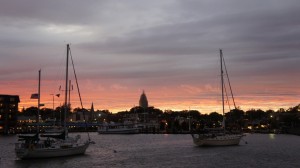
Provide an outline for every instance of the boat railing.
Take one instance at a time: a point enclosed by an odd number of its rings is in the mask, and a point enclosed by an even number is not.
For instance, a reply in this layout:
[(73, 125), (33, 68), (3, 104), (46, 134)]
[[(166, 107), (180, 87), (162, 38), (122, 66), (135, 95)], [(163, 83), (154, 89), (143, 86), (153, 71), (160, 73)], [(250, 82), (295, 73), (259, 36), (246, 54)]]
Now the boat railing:
[(25, 148), (25, 144), (23, 143), (15, 143), (15, 149), (18, 149)]
[(42, 143), (35, 143), (37, 144), (31, 143), (26, 144), (28, 143), (15, 143), (15, 149), (28, 149), (26, 148), (31, 149), (39, 148), (37, 149), (44, 148), (45, 148), (45, 145)]

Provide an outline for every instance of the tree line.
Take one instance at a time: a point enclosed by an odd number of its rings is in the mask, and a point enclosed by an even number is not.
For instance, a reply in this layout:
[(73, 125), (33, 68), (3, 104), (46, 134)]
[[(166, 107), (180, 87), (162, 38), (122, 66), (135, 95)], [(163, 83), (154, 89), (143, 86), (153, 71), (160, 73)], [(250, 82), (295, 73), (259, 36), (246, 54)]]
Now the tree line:
[[(155, 120), (160, 123), (160, 129), (169, 129), (173, 131), (186, 131), (190, 129), (197, 129), (206, 127), (210, 128), (222, 126), (223, 116), (215, 111), (208, 114), (203, 114), (197, 110), (187, 110), (177, 111), (167, 110), (163, 111), (154, 107), (148, 107), (147, 109), (137, 106), (127, 111), (122, 111), (117, 113), (113, 113), (108, 110), (98, 110), (93, 113), (100, 114), (98, 113), (106, 114), (99, 117), (97, 114), (94, 121), (99, 122), (104, 122), (104, 118), (106, 122), (122, 122), (129, 114), (137, 114), (143, 122), (148, 122), (142, 116), (147, 113), (147, 119)], [(250, 109), (246, 111), (239, 109), (233, 109), (225, 113), (225, 121), (227, 128), (234, 129), (246, 129), (250, 126), (254, 126), (259, 129), (263, 129), (282, 129), (300, 127), (300, 103), (299, 105), (285, 109), (281, 108), (276, 111), (272, 110)], [(55, 118), (58, 120), (64, 120), (64, 106), (59, 106), (54, 109), (44, 108), (40, 109), (40, 115), (42, 120), (46, 120), (48, 118)], [(31, 116), (36, 116), (38, 108), (34, 107), (30, 107), (19, 112), (18, 115)], [(67, 107), (67, 116), (73, 113), (84, 111), (86, 115), (91, 115), (90, 110), (86, 109), (76, 108), (72, 110), (71, 107)]]

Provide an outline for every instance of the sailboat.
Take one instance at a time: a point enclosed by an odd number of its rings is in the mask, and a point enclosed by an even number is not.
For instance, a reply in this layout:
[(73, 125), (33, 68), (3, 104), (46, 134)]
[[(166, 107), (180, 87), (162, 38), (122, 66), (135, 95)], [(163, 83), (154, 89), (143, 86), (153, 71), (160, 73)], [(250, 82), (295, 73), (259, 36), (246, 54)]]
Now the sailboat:
[(225, 127), (225, 119), (224, 110), (225, 112), (224, 103), (224, 90), (225, 84), (224, 86), (223, 69), (223, 60), (224, 60), (222, 51), (220, 48), (221, 71), (221, 77), (222, 97), (222, 105), (223, 117), (222, 128), (219, 128), (205, 129), (191, 134), (193, 139), (194, 144), (198, 146), (222, 146), (237, 145), (241, 142), (240, 141), (243, 136), (242, 134), (233, 134), (226, 132)]
[[(21, 159), (38, 158), (43, 158), (56, 157), (76, 155), (81, 154), (83, 155), (91, 142), (89, 137), (88, 140), (82, 140), (79, 134), (75, 137), (68, 137), (68, 131), (66, 125), (66, 120), (68, 93), (67, 95), (68, 85), (68, 64), (70, 49), (69, 44), (67, 44), (67, 55), (66, 72), (65, 101), (64, 124), (64, 131), (59, 134), (39, 134), (39, 126), (37, 126), (37, 134), (29, 134), (19, 135), (19, 139), (20, 143), (15, 143), (15, 152), (17, 157)], [(41, 71), (39, 71), (38, 99), (38, 117), (39, 119), (40, 97), (40, 77)], [(39, 120), (36, 121), (39, 123)]]

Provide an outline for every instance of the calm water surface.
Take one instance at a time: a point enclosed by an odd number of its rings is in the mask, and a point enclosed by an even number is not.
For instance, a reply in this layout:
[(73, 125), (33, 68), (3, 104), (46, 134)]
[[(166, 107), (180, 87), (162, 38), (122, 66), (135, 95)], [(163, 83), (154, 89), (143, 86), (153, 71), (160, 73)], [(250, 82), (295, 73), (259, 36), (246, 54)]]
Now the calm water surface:
[[(175, 135), (153, 134), (119, 135), (99, 135), (96, 133), (90, 133), (91, 139), (97, 143), (90, 146), (87, 150), (85, 155), (45, 159), (21, 160), (17, 158), (14, 153), (14, 144), (17, 140), (17, 136), (0, 136), (0, 168), (55, 168), (59, 167), (70, 168), (124, 167), (200, 167), (204, 168), (209, 167), (241, 167), (245, 168), (250, 167), (291, 167), (300, 168), (300, 137), (292, 135), (256, 134), (248, 134), (244, 137), (239, 146), (203, 148), (194, 146), (190, 135)], [(86, 134), (82, 133), (82, 138), (86, 137)], [(246, 140), (249, 144), (244, 144)]]

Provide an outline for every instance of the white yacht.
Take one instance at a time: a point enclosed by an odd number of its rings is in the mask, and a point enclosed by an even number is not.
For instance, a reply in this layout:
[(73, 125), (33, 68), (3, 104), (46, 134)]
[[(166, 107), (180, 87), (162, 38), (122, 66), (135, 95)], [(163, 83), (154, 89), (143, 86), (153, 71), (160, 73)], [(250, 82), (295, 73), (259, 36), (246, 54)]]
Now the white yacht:
[(101, 134), (135, 134), (139, 133), (139, 129), (136, 124), (122, 123), (104, 123), (104, 124), (98, 127), (98, 133)]

